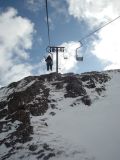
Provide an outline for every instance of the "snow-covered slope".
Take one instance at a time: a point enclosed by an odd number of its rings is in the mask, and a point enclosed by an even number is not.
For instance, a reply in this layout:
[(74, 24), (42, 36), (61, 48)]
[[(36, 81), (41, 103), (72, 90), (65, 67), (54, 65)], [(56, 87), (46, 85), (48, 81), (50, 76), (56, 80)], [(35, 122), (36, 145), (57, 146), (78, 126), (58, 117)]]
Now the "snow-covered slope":
[(81, 75), (70, 74), (58, 75), (54, 73), (47, 75), (32, 77), (28, 77), (18, 82), (13, 83), (6, 87), (0, 89), (0, 160), (16, 160), (20, 159), (27, 160), (38, 160), (36, 159), (45, 160), (116, 160), (120, 160), (120, 115), (120, 104), (119, 100), (120, 94), (120, 70), (112, 70), (114, 71), (97, 72), (85, 73)]

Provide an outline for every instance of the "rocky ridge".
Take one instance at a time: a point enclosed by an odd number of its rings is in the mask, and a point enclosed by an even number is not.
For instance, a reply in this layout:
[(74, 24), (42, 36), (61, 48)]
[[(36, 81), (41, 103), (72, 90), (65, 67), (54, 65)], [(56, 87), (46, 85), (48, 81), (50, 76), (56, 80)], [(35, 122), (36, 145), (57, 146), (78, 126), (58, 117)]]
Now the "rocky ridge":
[[(15, 151), (21, 149), (16, 145), (19, 143), (23, 144), (28, 143), (32, 140), (32, 136), (30, 136), (34, 134), (33, 126), (31, 124), (31, 116), (42, 116), (50, 109), (54, 110), (49, 113), (53, 116), (56, 114), (54, 109), (57, 109), (56, 105), (57, 99), (51, 97), (50, 94), (52, 87), (58, 93), (64, 90), (64, 97), (66, 100), (70, 98), (75, 99), (73, 104), (70, 105), (70, 107), (74, 107), (78, 104), (81, 105), (81, 103), (89, 107), (93, 102), (103, 96), (106, 89), (106, 83), (111, 79), (107, 73), (108, 72), (90, 72), (86, 73), (80, 75), (71, 73), (65, 74), (60, 74), (52, 73), (47, 75), (35, 76), (30, 76), (23, 79), (17, 82), (14, 82), (7, 86), (0, 89), (0, 135), (1, 133), (0, 140), (0, 145), (6, 145), (4, 146), (10, 150), (8, 152), (1, 156), (1, 160), (4, 160), (9, 158), (17, 152)], [(43, 143), (41, 151), (35, 152), (38, 147), (37, 145), (30, 145), (29, 150), (35, 154), (37, 159), (41, 159), (46, 160), (52, 157), (56, 156), (54, 149), (49, 147), (49, 144)], [(47, 127), (47, 123), (43, 119), (43, 125)], [(46, 150), (48, 153), (46, 156), (44, 153)], [(24, 157), (19, 158), (24, 160)]]

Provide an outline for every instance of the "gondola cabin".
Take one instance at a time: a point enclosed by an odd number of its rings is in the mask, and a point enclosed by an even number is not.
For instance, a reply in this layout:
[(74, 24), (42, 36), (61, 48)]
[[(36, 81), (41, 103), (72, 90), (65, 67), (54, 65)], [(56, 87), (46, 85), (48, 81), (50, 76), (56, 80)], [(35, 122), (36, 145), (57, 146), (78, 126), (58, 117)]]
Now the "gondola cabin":
[(79, 61), (83, 61), (83, 56), (81, 52), (81, 47), (78, 47), (76, 50), (76, 60)]

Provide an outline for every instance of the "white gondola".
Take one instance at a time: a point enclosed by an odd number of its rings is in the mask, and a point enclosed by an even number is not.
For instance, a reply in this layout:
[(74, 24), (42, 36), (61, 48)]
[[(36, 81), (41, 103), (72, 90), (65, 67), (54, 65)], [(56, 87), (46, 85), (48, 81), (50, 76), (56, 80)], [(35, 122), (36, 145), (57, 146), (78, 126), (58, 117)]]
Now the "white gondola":
[(83, 61), (83, 55), (80, 53), (79, 53), (81, 49), (81, 47), (84, 45), (80, 42), (82, 41), (79, 41), (81, 45), (79, 45), (81, 46), (76, 49), (76, 60), (79, 61)]
[(79, 57), (80, 56), (76, 56), (76, 60), (79, 61), (83, 61), (83, 56)]
[(67, 60), (69, 58), (69, 54), (67, 53), (66, 48), (63, 53), (63, 58)]

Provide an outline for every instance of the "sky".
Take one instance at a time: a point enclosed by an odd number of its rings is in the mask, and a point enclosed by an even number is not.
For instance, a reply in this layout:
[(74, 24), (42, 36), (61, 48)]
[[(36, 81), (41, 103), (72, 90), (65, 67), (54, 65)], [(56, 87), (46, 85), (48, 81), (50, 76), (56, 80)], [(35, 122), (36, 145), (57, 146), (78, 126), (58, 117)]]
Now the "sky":
[[(65, 47), (65, 53), (59, 52), (59, 72), (62, 73), (72, 72), (81, 74), (80, 73), (92, 71), (99, 71), (111, 69), (120, 69), (120, 49), (119, 45), (120, 39), (120, 19), (118, 19), (112, 23), (111, 23), (97, 32), (88, 37), (86, 36), (105, 24), (108, 23), (120, 15), (120, 0), (103, 0), (99, 1), (93, 0), (48, 0), (49, 26), (50, 24), (50, 42), (51, 46), (61, 46)], [(27, 76), (32, 75), (39, 75), (48, 73), (46, 70), (46, 65), (44, 57), (45, 57), (49, 54), (46, 51), (47, 46), (49, 45), (48, 40), (47, 27), (46, 23), (45, 0), (0, 0), (0, 87), (4, 86), (12, 82), (17, 81)], [(78, 51), (78, 55), (83, 56), (83, 62), (76, 61), (76, 48), (81, 47)], [(54, 52), (53, 54), (53, 72), (55, 72), (56, 66), (56, 57)], [(83, 37), (82, 44), (79, 42)], [(67, 56), (67, 59), (64, 58)]]

